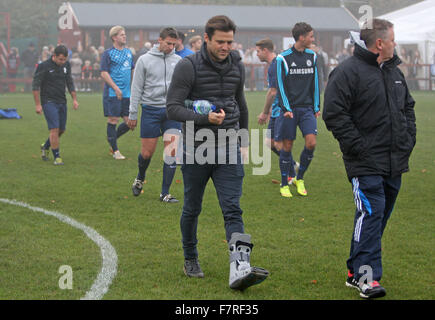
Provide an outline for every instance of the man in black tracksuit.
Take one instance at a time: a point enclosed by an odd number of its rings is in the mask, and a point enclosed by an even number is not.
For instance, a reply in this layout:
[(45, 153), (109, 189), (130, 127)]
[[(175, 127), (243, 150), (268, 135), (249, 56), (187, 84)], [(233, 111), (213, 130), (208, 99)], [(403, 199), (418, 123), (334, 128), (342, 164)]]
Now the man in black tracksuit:
[[(167, 110), (168, 118), (183, 123), (183, 135), (184, 153), (182, 169), (184, 186), (184, 204), (180, 223), (185, 261), (184, 272), (189, 277), (205, 277), (198, 262), (197, 241), (197, 231), (198, 217), (201, 211), (203, 196), (207, 182), (211, 178), (214, 184), (222, 211), (225, 223), (226, 236), (230, 251), (230, 288), (242, 290), (265, 279), (268, 274), (266, 270), (249, 266), (249, 259), (252, 246), (249, 235), (245, 234), (240, 203), (244, 173), (238, 136), (237, 132), (241, 131), (248, 132), (248, 111), (244, 93), (244, 68), (239, 54), (231, 49), (236, 26), (227, 16), (215, 16), (208, 21), (205, 30), (204, 43), (200, 51), (193, 55), (187, 56), (176, 65), (167, 96)], [(217, 107), (216, 111), (205, 114), (199, 114), (184, 107), (185, 99), (196, 100), (208, 100)], [(205, 133), (207, 137), (204, 141), (197, 141), (204, 137), (199, 133)]]
[(348, 273), (347, 286), (358, 288), (362, 298), (374, 298), (386, 295), (385, 289), (379, 284), (382, 274), (381, 251), (381, 238), (392, 210), (401, 185), (401, 175), (409, 170), (408, 161), (416, 141), (416, 129), (414, 109), (415, 103), (409, 92), (405, 79), (398, 66), (401, 62), (394, 52), (395, 43), (393, 25), (385, 20), (375, 19), (367, 23), (373, 23), (373, 28), (363, 28), (361, 34), (351, 33), (355, 42), (354, 56), (341, 63), (331, 74), (325, 93), (323, 118), (327, 126), (339, 143), (348, 177), (352, 183), (356, 209), (354, 228), (349, 257), (347, 261)]
[(79, 105), (77, 99), (76, 92), (71, 74), (71, 66), (67, 60), (68, 56), (68, 50), (64, 45), (60, 45), (55, 48), (54, 53), (48, 60), (42, 62), (38, 65), (33, 78), (32, 87), (35, 104), (35, 110), (37, 114), (44, 114), (49, 131), (49, 138), (41, 146), (41, 156), (44, 161), (48, 160), (49, 147), (52, 149), (55, 165), (63, 165), (63, 161), (60, 156), (59, 141), (60, 137), (66, 131), (67, 111), (67, 101), (65, 93), (65, 87), (69, 91), (73, 100), (73, 109), (76, 110)]

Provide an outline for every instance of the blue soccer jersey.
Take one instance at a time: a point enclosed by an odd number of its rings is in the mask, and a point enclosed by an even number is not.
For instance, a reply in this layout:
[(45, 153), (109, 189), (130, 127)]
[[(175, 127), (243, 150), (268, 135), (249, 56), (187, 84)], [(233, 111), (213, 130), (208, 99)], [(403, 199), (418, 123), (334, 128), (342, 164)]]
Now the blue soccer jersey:
[(306, 49), (302, 52), (297, 51), (294, 47), (278, 55), (277, 60), (277, 72), (278, 94), (280, 101), (280, 105), (283, 111), (293, 111), (292, 109), (296, 107), (312, 107), (315, 113), (319, 111), (320, 99), (317, 65), (317, 57), (314, 51)]
[[(278, 89), (277, 80), (277, 75), (276, 58), (274, 58), (271, 63), (268, 69), (268, 79), (267, 77), (268, 83), (268, 88), (273, 88)], [(272, 109), (271, 118), (277, 118), (280, 114), (281, 108), (280, 110), (279, 102), (278, 93), (272, 104)]]
[[(108, 72), (115, 84), (119, 87), (122, 92), (124, 98), (130, 98), (131, 89), (130, 91), (131, 84), (131, 80), (132, 70), (134, 67), (133, 56), (130, 50), (126, 48), (119, 50), (113, 47), (104, 52), (101, 59), (101, 71), (105, 71)], [(104, 89), (104, 96), (115, 97), (116, 95), (115, 91), (106, 83)]]

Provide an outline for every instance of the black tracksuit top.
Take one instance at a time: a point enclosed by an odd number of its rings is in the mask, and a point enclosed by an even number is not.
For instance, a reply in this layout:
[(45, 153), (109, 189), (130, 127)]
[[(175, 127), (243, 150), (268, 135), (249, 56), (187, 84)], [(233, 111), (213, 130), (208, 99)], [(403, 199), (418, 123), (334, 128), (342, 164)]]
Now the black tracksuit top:
[(400, 59), (396, 56), (381, 65), (377, 62), (377, 55), (355, 44), (355, 54), (337, 66), (330, 75), (327, 87), (325, 91), (323, 118), (327, 127), (338, 141), (341, 149), (346, 170), (349, 180), (354, 177), (368, 175), (397, 176), (409, 170), (408, 161), (416, 141), (416, 129), (414, 108), (415, 102), (409, 92), (404, 76), (397, 66), (401, 63)]
[(70, 93), (76, 90), (75, 89), (71, 75), (71, 68), (68, 60), (62, 67), (53, 62), (51, 56), (49, 59), (39, 64), (35, 72), (32, 85), (32, 90), (36, 91), (40, 90), (41, 104), (49, 102), (61, 103), (66, 104), (67, 100), (66, 101), (65, 88), (67, 87)]

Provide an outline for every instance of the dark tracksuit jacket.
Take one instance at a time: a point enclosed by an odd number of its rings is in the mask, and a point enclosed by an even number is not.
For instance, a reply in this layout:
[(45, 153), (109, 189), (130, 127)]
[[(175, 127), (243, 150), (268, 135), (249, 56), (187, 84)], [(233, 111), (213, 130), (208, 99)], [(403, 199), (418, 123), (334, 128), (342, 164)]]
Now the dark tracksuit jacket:
[(317, 57), (314, 51), (307, 49), (301, 52), (292, 47), (277, 56), (277, 71), (278, 93), (281, 108), (284, 113), (288, 111), (292, 112), (294, 107), (312, 107), (315, 113), (319, 112), (320, 100), (320, 96), (317, 65)]
[(75, 89), (71, 74), (71, 68), (69, 62), (67, 61), (64, 66), (59, 66), (53, 62), (51, 56), (49, 59), (39, 64), (35, 72), (32, 84), (32, 89), (36, 91), (40, 90), (41, 104), (44, 104), (48, 102), (52, 102), (62, 104), (66, 104), (67, 102), (65, 91), (66, 86), (70, 92), (76, 91)]

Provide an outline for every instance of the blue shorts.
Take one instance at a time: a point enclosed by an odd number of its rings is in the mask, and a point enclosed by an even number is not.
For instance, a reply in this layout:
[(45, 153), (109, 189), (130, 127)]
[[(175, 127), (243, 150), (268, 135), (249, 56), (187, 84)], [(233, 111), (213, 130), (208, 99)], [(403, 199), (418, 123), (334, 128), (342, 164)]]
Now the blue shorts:
[(47, 122), (48, 128), (49, 130), (54, 129), (58, 129), (64, 132), (66, 127), (67, 113), (67, 108), (66, 104), (52, 102), (48, 102), (42, 105), (45, 118)]
[(292, 140), (292, 141), (296, 139), (296, 130), (298, 125), (304, 137), (309, 134), (313, 134), (317, 135), (317, 121), (312, 107), (297, 107), (293, 109), (293, 118), (286, 118), (283, 113), (278, 117), (275, 123), (275, 129), (274, 140), (277, 141), (288, 140)]
[(270, 139), (274, 139), (275, 126), (277, 117), (273, 118), (271, 117), (269, 121), (268, 128), (266, 129), (269, 129), (266, 134), (266, 137)]
[(128, 117), (129, 113), (129, 110), (130, 98), (123, 98), (120, 101), (117, 97), (103, 96), (103, 102), (104, 116), (107, 117)]
[(168, 120), (166, 113), (166, 108), (162, 108), (154, 107), (146, 105), (142, 105), (141, 124), (141, 132), (140, 134), (141, 138), (154, 138), (162, 136), (166, 131), (172, 129), (170, 133), (173, 134), (181, 134), (181, 123), (173, 120)]

